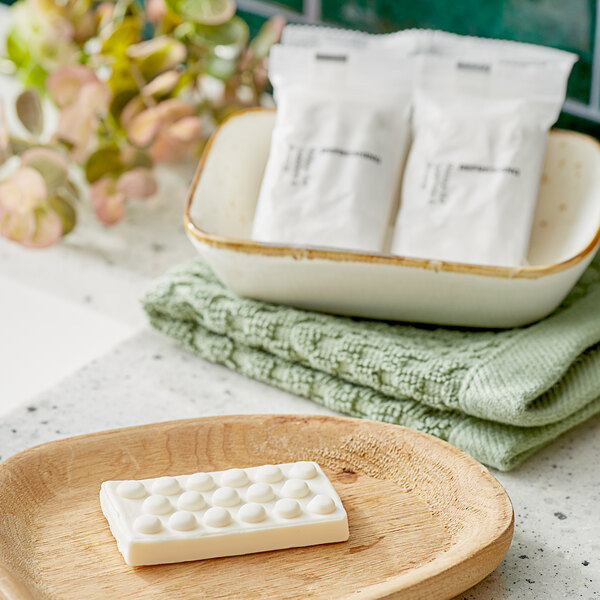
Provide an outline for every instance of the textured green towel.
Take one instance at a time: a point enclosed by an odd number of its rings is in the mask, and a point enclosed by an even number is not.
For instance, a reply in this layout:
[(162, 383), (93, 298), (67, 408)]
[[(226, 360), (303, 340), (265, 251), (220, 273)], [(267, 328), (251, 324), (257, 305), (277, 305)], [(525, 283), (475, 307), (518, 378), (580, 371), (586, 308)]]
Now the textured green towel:
[(441, 437), (489, 465), (505, 470), (512, 468), (561, 433), (600, 411), (600, 258), (591, 265), (562, 305), (551, 316), (531, 326), (503, 331), (477, 331), (387, 323), (332, 316), (240, 298), (223, 286), (203, 261), (197, 259), (170, 272), (147, 293), (143, 303), (154, 327), (175, 339), (192, 352), (208, 360), (222, 364), (245, 375), (308, 398), (342, 413), (404, 425)]

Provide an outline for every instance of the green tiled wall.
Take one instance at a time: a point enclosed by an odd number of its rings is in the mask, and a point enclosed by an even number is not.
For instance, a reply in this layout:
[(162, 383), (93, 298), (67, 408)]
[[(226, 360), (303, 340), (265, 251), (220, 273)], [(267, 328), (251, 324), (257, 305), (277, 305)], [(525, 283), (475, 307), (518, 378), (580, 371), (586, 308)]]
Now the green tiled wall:
[(248, 24), (250, 31), (250, 35), (253, 36), (255, 35), (266, 20), (266, 18), (262, 16), (246, 11), (238, 9), (237, 14), (245, 20)]
[[(568, 96), (586, 105), (590, 100), (590, 89), (597, 2), (593, 0), (347, 0), (321, 0), (321, 17), (324, 22), (334, 25), (376, 33), (383, 33), (409, 28), (433, 28), (468, 35), (508, 39), (557, 47), (578, 54), (579, 60), (575, 66), (569, 81)], [(586, 131), (600, 137), (600, 124), (562, 113), (557, 126)], [(277, 4), (298, 10), (298, 3), (280, 0)], [(273, 7), (274, 2), (265, 2)]]
[(270, 4), (276, 5), (280, 5), (285, 8), (290, 8), (288, 9), (294, 10), (300, 13), (303, 11), (303, 0), (277, 0), (279, 1), (270, 2)]
[(593, 48), (596, 5), (595, 0), (459, 0), (455, 2), (444, 0), (350, 0), (343, 2), (332, 0), (322, 0), (323, 19), (329, 22), (374, 33), (380, 33), (415, 27), (440, 29), (462, 34), (515, 40), (552, 46), (577, 53), (581, 57), (573, 71), (570, 81), (569, 96), (587, 103), (589, 99), (590, 72)]
[[(585, 104), (589, 102), (596, 15), (596, 0), (338, 0), (320, 0), (322, 22), (377, 33), (387, 32), (408, 28), (435, 28), (462, 34), (508, 39), (552, 46), (577, 53), (580, 58), (574, 68), (569, 83), (568, 96)], [(240, 8), (238, 12), (248, 23), (252, 34), (256, 33), (268, 15), (283, 11), (290, 21), (307, 19), (302, 16), (308, 2), (304, 0), (265, 0), (260, 2), (239, 0)], [(562, 115), (558, 125), (590, 131), (600, 136), (600, 126), (570, 115)], [(13, 0), (0, 0), (10, 4)]]

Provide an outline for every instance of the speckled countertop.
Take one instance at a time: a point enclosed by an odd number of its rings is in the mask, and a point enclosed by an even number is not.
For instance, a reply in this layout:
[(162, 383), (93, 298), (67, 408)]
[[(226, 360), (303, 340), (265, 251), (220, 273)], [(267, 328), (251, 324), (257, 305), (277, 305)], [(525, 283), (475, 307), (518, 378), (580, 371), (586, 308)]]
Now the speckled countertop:
[[(91, 431), (164, 420), (222, 414), (283, 412), (331, 414), (327, 410), (306, 400), (287, 394), (191, 356), (153, 332), (141, 331), (56, 385), (0, 419), (0, 452), (3, 458), (37, 443)], [(563, 437), (512, 473), (494, 472), (511, 497), (515, 511), (515, 533), (512, 545), (503, 563), (491, 576), (462, 596), (462, 600), (591, 599), (600, 597), (600, 431), (600, 419), (595, 419)]]
[[(192, 254), (179, 224), (179, 206), (170, 211), (164, 207), (163, 217), (173, 225), (173, 233), (150, 236), (151, 218), (125, 225), (121, 230), (105, 232), (88, 245), (74, 241), (44, 253), (33, 253), (0, 241), (0, 274), (29, 282), (41, 289), (90, 307), (108, 317), (126, 320), (134, 333), (62, 380), (59, 384), (34, 396), (0, 417), (0, 457), (5, 458), (32, 445), (68, 436), (117, 427), (173, 419), (219, 414), (280, 412), (329, 414), (327, 410), (306, 400), (282, 392), (196, 358), (179, 349), (172, 342), (147, 329), (137, 307), (138, 297), (154, 276), (170, 265)], [(600, 417), (567, 434), (512, 473), (494, 473), (507, 490), (513, 502), (516, 519), (514, 541), (503, 563), (491, 576), (461, 597), (465, 600), (600, 598)], [(112, 234), (122, 241), (128, 239), (138, 260), (121, 260), (121, 242), (109, 244)], [(116, 305), (125, 307), (122, 313)]]
[[(0, 377), (0, 458), (5, 458), (30, 446), (55, 439), (104, 429), (181, 418), (223, 414), (287, 412), (331, 414), (326, 408), (247, 379), (224, 368), (193, 357), (148, 329), (138, 299), (151, 280), (169, 267), (193, 255), (193, 249), (184, 236), (181, 216), (189, 169), (176, 172), (161, 173), (161, 193), (156, 199), (132, 205), (126, 222), (106, 232), (84, 213), (81, 226), (63, 244), (45, 251), (29, 251), (0, 239), (0, 280), (24, 286), (41, 307), (50, 297), (64, 304), (67, 312), (75, 307), (84, 308), (75, 326), (82, 336), (91, 335), (85, 320), (97, 317), (115, 325), (113, 344), (110, 339), (84, 364), (59, 364), (62, 380), (48, 387), (41, 378), (38, 390), (12, 403)], [(514, 541), (503, 563), (492, 575), (462, 596), (461, 600), (600, 599), (600, 418), (596, 418), (564, 436), (512, 473), (494, 473), (511, 496), (516, 513)], [(11, 349), (5, 335), (0, 344), (4, 344), (3, 369), (23, 367), (24, 377), (36, 379), (38, 364), (10, 365)], [(39, 343), (39, 331), (23, 329), (19, 336), (32, 344)], [(5, 293), (0, 295), (0, 314), (10, 303)], [(48, 341), (59, 347), (60, 339)]]

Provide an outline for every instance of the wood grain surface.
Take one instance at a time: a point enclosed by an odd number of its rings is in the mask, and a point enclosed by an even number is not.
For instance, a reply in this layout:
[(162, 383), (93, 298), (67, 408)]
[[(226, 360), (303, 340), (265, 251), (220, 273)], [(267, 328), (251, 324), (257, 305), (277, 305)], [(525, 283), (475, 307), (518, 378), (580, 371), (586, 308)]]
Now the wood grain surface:
[[(104, 432), (48, 443), (20, 453), (0, 463), (0, 597), (4, 600), (171, 600), (239, 598), (250, 599), (449, 599), (472, 586), (496, 568), (509, 547), (513, 529), (513, 512), (509, 498), (495, 478), (474, 459), (436, 438), (403, 427), (349, 418), (285, 415), (245, 415), (176, 421)], [(333, 483), (348, 513), (350, 537), (347, 542), (194, 562), (138, 568), (125, 566), (97, 500), (102, 480), (138, 479), (299, 460), (317, 460)]]

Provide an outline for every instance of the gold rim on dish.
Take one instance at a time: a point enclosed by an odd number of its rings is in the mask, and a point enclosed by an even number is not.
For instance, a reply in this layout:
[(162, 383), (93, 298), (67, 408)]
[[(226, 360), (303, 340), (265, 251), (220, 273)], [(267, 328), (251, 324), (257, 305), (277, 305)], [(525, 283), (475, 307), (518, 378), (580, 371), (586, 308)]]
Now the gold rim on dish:
[[(594, 251), (600, 240), (600, 222), (592, 239), (580, 252), (568, 259), (547, 265), (508, 267), (468, 264), (401, 256), (308, 248), (294, 248), (287, 246), (261, 243), (250, 239), (234, 238), (207, 232), (200, 228), (193, 220), (190, 213), (196, 189), (214, 142), (224, 125), (234, 119), (252, 112), (267, 113), (276, 110), (267, 108), (249, 108), (235, 113), (226, 119), (215, 131), (207, 143), (196, 170), (188, 193), (184, 213), (184, 224), (187, 232), (198, 241), (212, 247), (250, 254), (279, 257), (290, 257), (294, 259), (316, 259), (332, 261), (391, 265), (432, 270), (438, 272), (451, 272), (494, 277), (535, 279), (568, 269), (581, 261)], [(600, 153), (600, 142), (591, 136), (578, 132), (563, 130), (552, 130), (560, 136), (582, 138), (594, 145), (597, 152)]]

